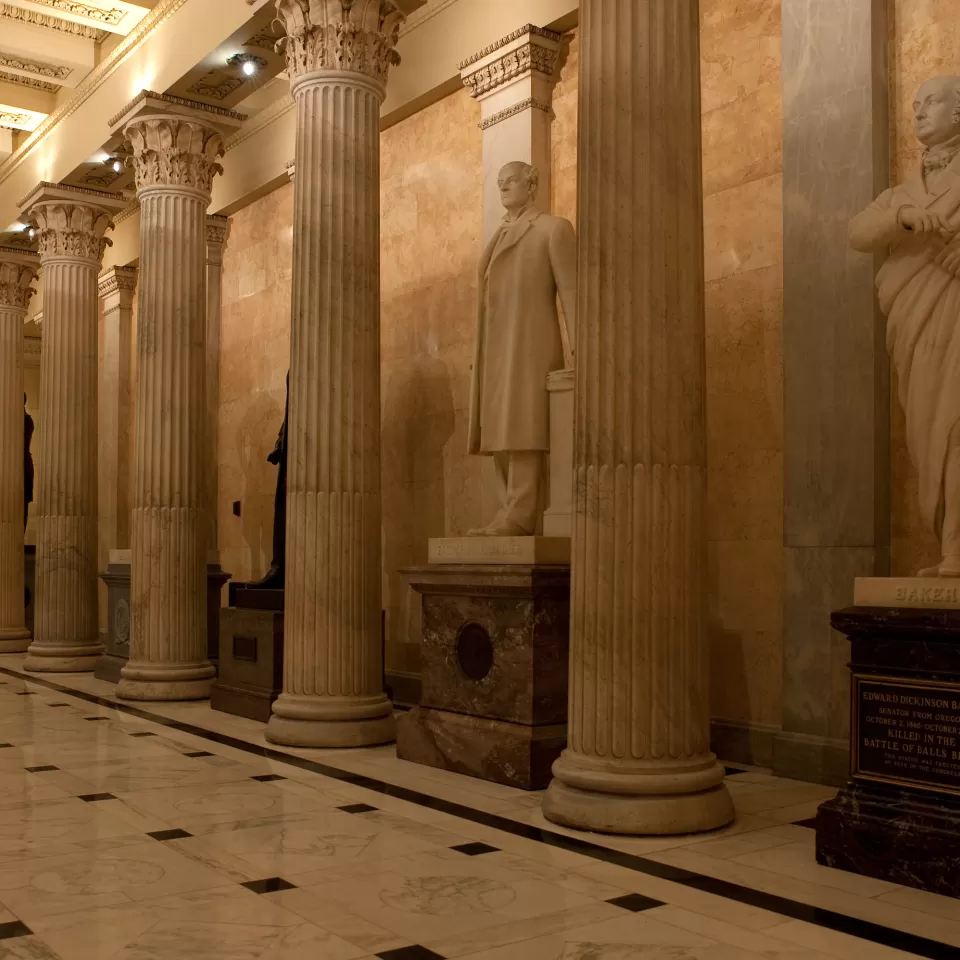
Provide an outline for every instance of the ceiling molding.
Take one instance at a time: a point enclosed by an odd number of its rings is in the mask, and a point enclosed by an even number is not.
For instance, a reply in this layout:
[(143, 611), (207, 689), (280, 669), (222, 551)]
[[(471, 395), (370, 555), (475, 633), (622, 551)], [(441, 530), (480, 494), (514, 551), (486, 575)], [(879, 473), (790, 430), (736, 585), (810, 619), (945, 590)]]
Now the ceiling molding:
[(0, 70), (0, 82), (4, 82), (22, 86), (50, 93), (56, 93), (61, 89), (61, 85), (47, 81), (38, 79), (31, 77), (25, 77), (19, 74), (8, 73)]
[(73, 72), (71, 67), (37, 61), (30, 59), (13, 56), (0, 52), (0, 67), (9, 70), (20, 71), (42, 77), (57, 80), (64, 80)]
[(62, 12), (67, 13), (112, 26), (118, 25), (127, 14), (122, 8), (112, 8), (108, 9), (75, 0), (32, 0), (38, 4)]
[(46, 118), (18, 149), (15, 153), (0, 165), (0, 183), (16, 170), (45, 137), (69, 117), (98, 90), (135, 51), (142, 42), (185, 4), (188, 0), (161, 0), (121, 42), (75, 89), (72, 97)]
[(228, 152), (254, 135), (296, 107), (296, 102), (290, 94), (286, 93), (248, 121), (235, 133), (226, 140), (224, 144), (225, 152)]
[(9, 3), (0, 2), (0, 19), (16, 20), (29, 25), (55, 30), (99, 42), (107, 36), (109, 32), (86, 25), (29, 9), (14, 6)]

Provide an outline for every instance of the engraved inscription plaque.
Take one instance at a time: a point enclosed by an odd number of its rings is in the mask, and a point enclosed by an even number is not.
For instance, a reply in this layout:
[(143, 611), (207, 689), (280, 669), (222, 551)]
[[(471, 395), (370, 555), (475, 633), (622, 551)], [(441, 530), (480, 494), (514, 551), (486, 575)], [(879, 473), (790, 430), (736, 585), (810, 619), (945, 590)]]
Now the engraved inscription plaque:
[(942, 683), (854, 674), (854, 726), (853, 777), (938, 792), (960, 795), (960, 684)]

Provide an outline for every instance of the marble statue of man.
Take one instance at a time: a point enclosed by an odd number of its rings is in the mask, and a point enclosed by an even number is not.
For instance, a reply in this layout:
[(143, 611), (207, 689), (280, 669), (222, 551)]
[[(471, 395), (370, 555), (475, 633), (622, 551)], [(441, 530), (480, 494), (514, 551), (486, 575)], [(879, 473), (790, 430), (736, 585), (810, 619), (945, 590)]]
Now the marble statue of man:
[(923, 84), (914, 103), (917, 137), (926, 148), (920, 173), (908, 182), (887, 191), (850, 223), (849, 237), (852, 248), (865, 252), (891, 251), (877, 275), (880, 304), (887, 317), (887, 344), (899, 379), (899, 398), (906, 416), (908, 449), (919, 476), (921, 514), (941, 543), (941, 562), (919, 572), (920, 576), (960, 577), (960, 235), (960, 77), (938, 77)]
[(506, 215), (482, 256), (479, 269), (479, 302), (478, 333), (471, 391), (468, 453), (494, 457), (499, 487), (500, 510), (486, 527), (470, 531), (470, 536), (521, 536), (535, 534), (545, 451), (549, 450), (549, 405), (547, 375), (565, 365), (557, 301), (559, 293), (571, 345), (576, 316), (577, 284), (576, 236), (571, 222), (539, 212), (534, 205), (539, 179), (538, 171), (527, 163), (513, 162), (501, 169), (498, 182)]

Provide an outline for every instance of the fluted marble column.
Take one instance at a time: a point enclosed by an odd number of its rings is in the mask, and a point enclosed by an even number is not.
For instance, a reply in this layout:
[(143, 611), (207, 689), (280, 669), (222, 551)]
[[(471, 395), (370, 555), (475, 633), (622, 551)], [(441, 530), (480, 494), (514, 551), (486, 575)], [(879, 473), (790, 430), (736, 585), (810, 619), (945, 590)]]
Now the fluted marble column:
[(22, 454), (24, 443), (23, 330), (28, 305), (33, 292), (31, 285), (36, 276), (39, 264), (38, 256), (22, 250), (0, 246), (0, 454), (0, 588), (0, 653), (23, 653), (29, 648), (30, 633), (25, 624), (24, 557), (24, 478)]
[(297, 113), (289, 431), (284, 687), (266, 731), (270, 741), (303, 746), (357, 746), (391, 741), (394, 735), (392, 706), (382, 686), (380, 570), (379, 233), (379, 110), (390, 65), (400, 61), (394, 48), (403, 15), (390, 0), (301, 0), (277, 0), (277, 12), (287, 31), (287, 62)]
[(39, 672), (73, 672), (93, 670), (102, 649), (98, 634), (97, 589), (97, 452), (98, 276), (112, 216), (124, 206), (121, 198), (98, 191), (42, 183), (22, 203), (26, 217), (37, 225), (37, 237), (43, 271), (44, 322), (41, 383), (43, 427), (40, 431), (36, 491), (37, 507), (36, 596), (33, 639), (24, 668)]
[(118, 697), (136, 700), (188, 700), (208, 697), (215, 671), (207, 656), (207, 556), (209, 528), (203, 474), (208, 462), (205, 453), (206, 211), (224, 142), (216, 119), (230, 112), (184, 106), (182, 100), (146, 93), (114, 120), (130, 145), (141, 212), (141, 238), (131, 540), (131, 641), (129, 662), (122, 668)]
[(559, 823), (604, 832), (667, 834), (713, 829), (731, 821), (734, 807), (723, 783), (724, 772), (709, 749), (707, 658), (704, 630), (705, 548), (704, 295), (697, 0), (583, 0), (581, 7), (580, 143), (580, 318), (576, 349), (575, 484), (570, 671), (569, 747), (558, 760), (543, 806), (546, 817)]

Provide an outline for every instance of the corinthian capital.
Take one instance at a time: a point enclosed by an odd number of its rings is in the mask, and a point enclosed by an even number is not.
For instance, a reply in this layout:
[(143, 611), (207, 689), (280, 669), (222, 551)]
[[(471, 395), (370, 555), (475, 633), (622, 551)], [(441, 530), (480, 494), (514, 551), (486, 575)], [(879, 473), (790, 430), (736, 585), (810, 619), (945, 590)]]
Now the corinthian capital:
[(52, 258), (68, 257), (100, 262), (106, 247), (112, 243), (104, 236), (107, 229), (113, 226), (110, 215), (100, 208), (81, 203), (38, 204), (30, 213), (37, 226), (36, 237), (42, 262)]
[(223, 171), (217, 160), (224, 154), (224, 143), (220, 133), (205, 123), (192, 119), (173, 116), (147, 117), (132, 120), (124, 129), (124, 134), (132, 149), (131, 163), (134, 168), (137, 190), (158, 186), (178, 186), (192, 188), (210, 194), (214, 176)]
[(23, 251), (0, 246), (0, 308), (26, 309), (34, 292), (31, 285), (36, 277), (39, 264), (36, 256)]
[(404, 15), (393, 0), (276, 0), (277, 15), (286, 28), (285, 48), (290, 80), (315, 71), (334, 70), (361, 73), (385, 85), (390, 66), (399, 64), (400, 58), (395, 49)]

